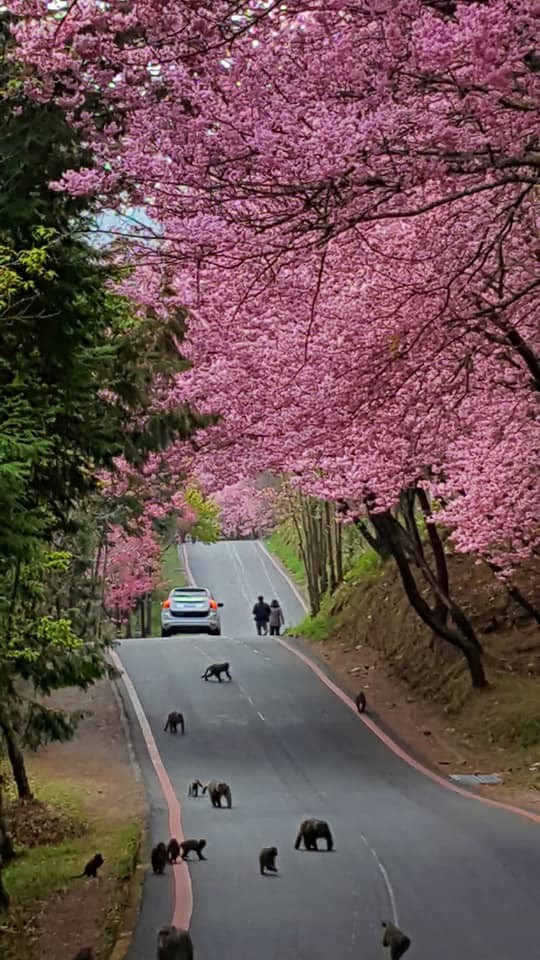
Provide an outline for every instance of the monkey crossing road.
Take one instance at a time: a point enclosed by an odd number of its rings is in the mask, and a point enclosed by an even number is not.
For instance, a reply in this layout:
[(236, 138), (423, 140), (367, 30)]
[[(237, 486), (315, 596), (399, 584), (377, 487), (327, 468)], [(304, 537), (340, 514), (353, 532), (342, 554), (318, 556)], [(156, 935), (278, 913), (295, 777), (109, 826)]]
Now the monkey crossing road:
[[(329, 960), (384, 960), (389, 952), (381, 946), (383, 920), (395, 923), (412, 939), (406, 960), (511, 960), (537, 957), (538, 878), (540, 870), (540, 825), (447, 790), (399, 758), (296, 657), (269, 637), (257, 637), (250, 610), (257, 595), (280, 600), (287, 626), (298, 622), (305, 613), (287, 582), (254, 541), (189, 546), (189, 564), (197, 585), (208, 587), (223, 604), (221, 637), (189, 636), (124, 641), (118, 650), (147, 716), (163, 762), (181, 804), (184, 836), (208, 839), (208, 863), (188, 860), (194, 903), (191, 932), (196, 960), (249, 957), (255, 960)], [(140, 918), (128, 956), (129, 960), (149, 960), (155, 956), (156, 930), (173, 919), (174, 867), (168, 865), (163, 876), (147, 874)], [(170, 838), (167, 807), (128, 702), (135, 747), (148, 787), (151, 810), (151, 845)], [(335, 849), (294, 850), (299, 824), (310, 817), (329, 822)], [(193, 779), (225, 781), (232, 786), (232, 807), (213, 808), (206, 796), (187, 797)], [(203, 684), (200, 679), (208, 663), (230, 661), (232, 682)], [(189, 735), (179, 739), (163, 732), (163, 719), (172, 708), (183, 711)], [(262, 847), (279, 849), (278, 875), (260, 877), (257, 860)]]

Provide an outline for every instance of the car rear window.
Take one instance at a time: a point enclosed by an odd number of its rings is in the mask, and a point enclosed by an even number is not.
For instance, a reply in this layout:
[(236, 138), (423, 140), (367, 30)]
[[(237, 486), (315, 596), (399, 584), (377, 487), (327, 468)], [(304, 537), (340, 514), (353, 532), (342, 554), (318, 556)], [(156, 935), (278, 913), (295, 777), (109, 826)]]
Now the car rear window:
[(179, 588), (173, 590), (172, 593), (174, 596), (197, 597), (207, 597), (207, 591), (203, 589), (198, 590), (196, 589), (185, 589)]

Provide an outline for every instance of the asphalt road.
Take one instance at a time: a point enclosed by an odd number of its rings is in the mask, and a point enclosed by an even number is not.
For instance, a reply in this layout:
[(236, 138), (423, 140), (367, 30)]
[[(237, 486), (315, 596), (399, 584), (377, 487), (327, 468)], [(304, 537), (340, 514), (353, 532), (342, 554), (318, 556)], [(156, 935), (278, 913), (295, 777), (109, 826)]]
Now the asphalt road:
[[(209, 547), (197, 544), (189, 547), (190, 565), (197, 584), (208, 586), (224, 604), (222, 638), (195, 636), (124, 641), (119, 652), (138, 693), (171, 780), (181, 800), (185, 836), (206, 837), (208, 861), (190, 865), (195, 903), (191, 928), (197, 960), (375, 960), (384, 957), (380, 924), (397, 910), (401, 926), (412, 937), (411, 960), (523, 960), (538, 958), (538, 879), (540, 871), (540, 830), (532, 822), (450, 792), (427, 778), (394, 755), (296, 657), (269, 638), (256, 638), (250, 611), (257, 593), (280, 598), (289, 624), (304, 614), (284, 579), (254, 542), (222, 543)], [(154, 960), (156, 927), (171, 917), (171, 870), (166, 878), (147, 876), (138, 926), (128, 960)], [(298, 825), (308, 815), (328, 820), (334, 833), (335, 852), (311, 853), (292, 849)], [(134, 741), (147, 782), (152, 806), (152, 842), (167, 838), (165, 805), (135, 724)], [(187, 784), (194, 778), (228, 780), (233, 791), (233, 810), (212, 810), (207, 798), (187, 799)], [(229, 684), (205, 683), (199, 678), (207, 662), (229, 659), (234, 680)], [(277, 845), (279, 877), (258, 876), (258, 850)], [(162, 732), (165, 714), (176, 707), (186, 716), (187, 736), (175, 738)]]

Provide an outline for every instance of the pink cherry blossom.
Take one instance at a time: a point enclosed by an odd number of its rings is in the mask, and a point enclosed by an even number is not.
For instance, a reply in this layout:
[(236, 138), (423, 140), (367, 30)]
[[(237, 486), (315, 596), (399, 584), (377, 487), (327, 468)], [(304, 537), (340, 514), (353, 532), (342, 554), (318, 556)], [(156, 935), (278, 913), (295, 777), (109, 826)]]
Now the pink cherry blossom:
[[(140, 482), (156, 488), (163, 467), (181, 483), (194, 474), (223, 499), (225, 517), (248, 509), (245, 482), (265, 470), (289, 477), (300, 489), (329, 500), (339, 497), (385, 510), (412, 484), (424, 485), (458, 549), (486, 557), (509, 571), (540, 547), (538, 465), (540, 461), (538, 325), (537, 115), (540, 75), (535, 66), (537, 26), (532, 0), (439, 3), (416, 0), (291, 0), (286, 4), (247, 3), (241, 11), (225, 0), (203, 7), (188, 0), (139, 0), (138, 4), (112, 3), (106, 17), (98, 0), (75, 0), (61, 23), (46, 0), (11, 0), (10, 8), (22, 16), (15, 31), (27, 70), (29, 93), (44, 101), (55, 96), (93, 147), (93, 168), (68, 172), (56, 188), (100, 195), (104, 204), (141, 206), (156, 227), (139, 230), (131, 243), (131, 261), (139, 266), (121, 289), (158, 314), (171, 307), (188, 307), (188, 339), (182, 346), (193, 366), (174, 381), (155, 385), (156, 410), (188, 401), (201, 411), (221, 414), (217, 425), (151, 459)], [(88, 108), (88, 93), (99, 91), (110, 122), (100, 122)], [(156, 492), (157, 511), (168, 507)]]

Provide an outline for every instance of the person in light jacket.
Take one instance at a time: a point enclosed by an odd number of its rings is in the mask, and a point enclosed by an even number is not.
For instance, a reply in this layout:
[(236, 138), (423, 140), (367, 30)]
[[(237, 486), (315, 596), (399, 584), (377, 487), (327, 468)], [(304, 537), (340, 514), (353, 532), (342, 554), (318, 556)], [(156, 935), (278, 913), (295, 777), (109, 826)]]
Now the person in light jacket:
[(273, 599), (270, 604), (270, 614), (269, 619), (270, 635), (275, 636), (280, 636), (280, 629), (284, 624), (284, 618), (282, 610), (277, 600)]

